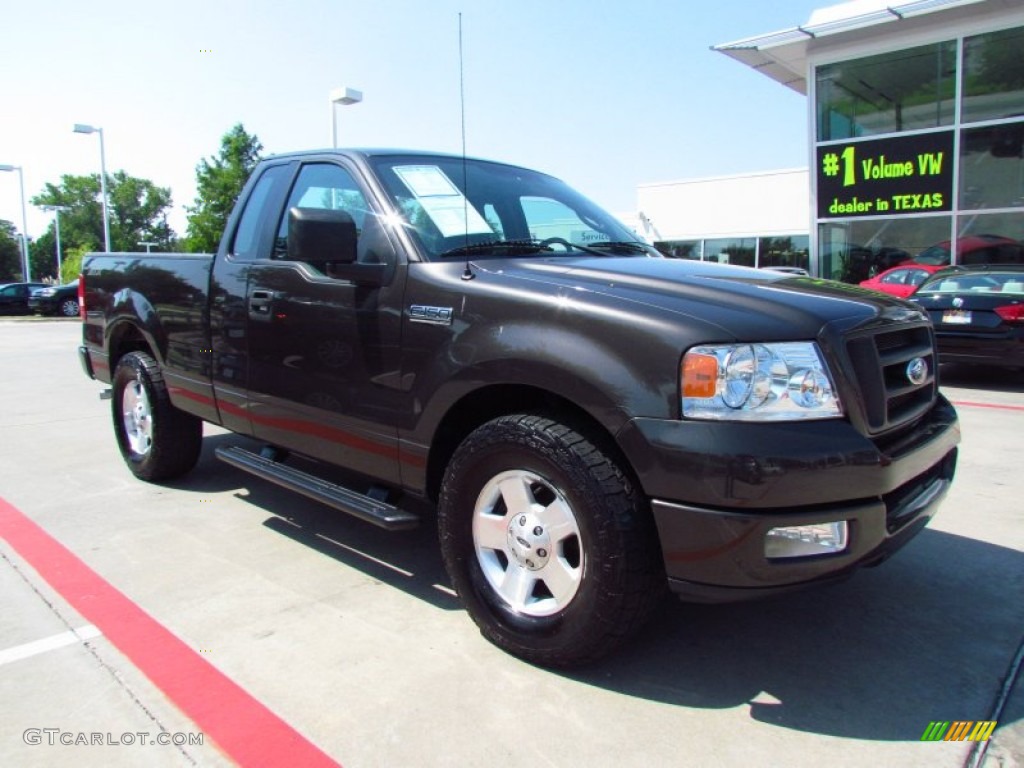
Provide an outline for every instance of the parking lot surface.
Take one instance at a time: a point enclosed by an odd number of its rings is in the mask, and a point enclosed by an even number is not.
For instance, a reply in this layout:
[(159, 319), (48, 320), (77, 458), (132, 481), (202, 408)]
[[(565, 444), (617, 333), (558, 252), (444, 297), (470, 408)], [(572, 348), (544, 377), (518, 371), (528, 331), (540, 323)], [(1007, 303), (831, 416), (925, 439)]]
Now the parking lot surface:
[[(1024, 766), (1024, 694), (1010, 677), (1024, 638), (1024, 484), (1019, 447), (1024, 425), (1024, 374), (943, 368), (943, 391), (959, 405), (963, 434), (958, 477), (932, 525), (892, 559), (839, 585), (755, 603), (705, 607), (667, 601), (650, 627), (623, 653), (587, 669), (564, 674), (528, 666), (483, 641), (448, 587), (431, 522), (405, 533), (387, 533), (264, 483), (215, 460), (214, 447), (246, 441), (208, 426), (201, 461), (191, 475), (165, 486), (136, 481), (121, 462), (111, 431), (109, 405), (77, 366), (78, 322), (4, 320), (0, 330), (0, 766), (280, 765), (280, 753), (349, 766), (676, 766), (680, 765), (897, 766)], [(984, 756), (970, 742), (921, 742), (929, 722), (992, 720), (999, 724)]]

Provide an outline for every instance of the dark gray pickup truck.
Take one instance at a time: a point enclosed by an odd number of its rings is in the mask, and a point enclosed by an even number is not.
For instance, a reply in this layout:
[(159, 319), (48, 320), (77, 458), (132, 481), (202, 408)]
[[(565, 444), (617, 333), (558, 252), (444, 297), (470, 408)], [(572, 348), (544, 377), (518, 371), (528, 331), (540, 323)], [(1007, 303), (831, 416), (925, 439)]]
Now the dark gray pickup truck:
[[(337, 151), (278, 155), (259, 165), (238, 201), (216, 255), (100, 253), (86, 258), (80, 288), (85, 334), (80, 356), (87, 375), (112, 385), (113, 429), (128, 467), (142, 480), (163, 481), (188, 472), (199, 458), (203, 420), (256, 439), (265, 448), (219, 447), (216, 455), (228, 463), (388, 529), (416, 526), (423, 509), (436, 508), (441, 548), (453, 586), (486, 637), (513, 654), (543, 665), (566, 666), (598, 659), (638, 631), (668, 587), (687, 600), (739, 600), (844, 577), (860, 566), (877, 564), (922, 529), (943, 498), (954, 474), (959, 430), (955, 411), (938, 391), (936, 346), (928, 318), (912, 305), (844, 284), (742, 268), (662, 258), (620, 223), (556, 179), (523, 168), (452, 156), (400, 151)], [(327, 481), (315, 468), (347, 470), (348, 482)]]

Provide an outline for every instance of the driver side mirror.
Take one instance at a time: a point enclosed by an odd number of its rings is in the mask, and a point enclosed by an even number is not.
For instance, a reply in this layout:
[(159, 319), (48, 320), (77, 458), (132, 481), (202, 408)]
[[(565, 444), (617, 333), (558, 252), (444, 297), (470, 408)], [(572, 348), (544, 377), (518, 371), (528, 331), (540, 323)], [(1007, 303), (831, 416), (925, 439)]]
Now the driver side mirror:
[(328, 264), (351, 264), (356, 261), (357, 247), (357, 232), (355, 222), (349, 213), (343, 210), (292, 207), (288, 214), (287, 259), (305, 262), (326, 273)]

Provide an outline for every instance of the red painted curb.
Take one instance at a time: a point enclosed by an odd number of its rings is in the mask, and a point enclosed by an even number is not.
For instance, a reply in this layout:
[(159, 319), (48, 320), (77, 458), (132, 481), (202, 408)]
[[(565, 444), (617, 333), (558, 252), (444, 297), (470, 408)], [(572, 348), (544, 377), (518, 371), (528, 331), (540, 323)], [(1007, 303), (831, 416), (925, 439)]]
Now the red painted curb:
[(972, 407), (993, 409), (1000, 410), (1024, 411), (1024, 405), (1017, 405), (1001, 404), (987, 403), (968, 401), (959, 401), (953, 400), (952, 404), (958, 407)]
[(71, 606), (92, 624), (186, 714), (226, 755), (240, 765), (273, 768), (286, 765), (339, 768), (336, 762), (212, 665), (85, 564), (79, 558), (13, 506), (0, 497), (0, 534)]

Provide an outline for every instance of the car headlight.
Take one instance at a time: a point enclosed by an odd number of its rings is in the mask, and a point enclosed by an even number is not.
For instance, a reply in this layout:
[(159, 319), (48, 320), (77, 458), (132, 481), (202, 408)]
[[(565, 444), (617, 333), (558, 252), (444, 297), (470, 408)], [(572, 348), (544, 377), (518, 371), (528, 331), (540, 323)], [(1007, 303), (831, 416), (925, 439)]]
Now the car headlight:
[(685, 418), (716, 420), (761, 421), (783, 421), (836, 418), (842, 416), (842, 409), (826, 365), (816, 344), (811, 342), (702, 345), (692, 348), (684, 355), (681, 366), (682, 413)]

